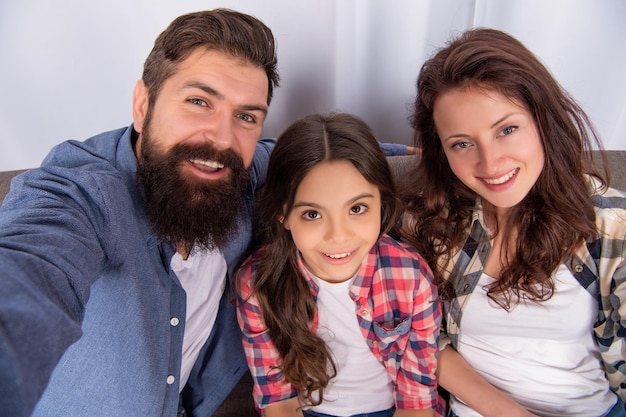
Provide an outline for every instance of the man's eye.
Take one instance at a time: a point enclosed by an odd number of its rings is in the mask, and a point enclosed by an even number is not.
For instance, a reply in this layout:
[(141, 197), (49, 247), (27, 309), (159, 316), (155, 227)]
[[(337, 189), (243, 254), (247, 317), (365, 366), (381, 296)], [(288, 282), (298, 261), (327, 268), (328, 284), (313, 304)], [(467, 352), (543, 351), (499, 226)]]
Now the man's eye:
[(204, 100), (197, 98), (190, 98), (188, 101), (193, 104), (202, 106), (206, 106), (206, 102)]
[(248, 122), (254, 122), (255, 120), (255, 118), (249, 114), (243, 113), (241, 114), (239, 114), (238, 117), (242, 120)]
[(352, 214), (362, 214), (366, 212), (367, 210), (367, 206), (363, 204), (358, 204), (350, 208), (351, 215)]

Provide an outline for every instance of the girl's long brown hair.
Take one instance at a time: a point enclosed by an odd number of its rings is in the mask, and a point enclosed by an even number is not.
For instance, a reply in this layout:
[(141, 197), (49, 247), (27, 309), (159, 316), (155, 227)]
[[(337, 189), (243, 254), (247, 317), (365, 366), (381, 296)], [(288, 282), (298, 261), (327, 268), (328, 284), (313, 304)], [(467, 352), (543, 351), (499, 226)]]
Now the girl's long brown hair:
[[(257, 266), (252, 283), (253, 293), (258, 298), (265, 323), (272, 341), (281, 356), (282, 362), (278, 367), (306, 403), (317, 405), (323, 401), (323, 393), (330, 379), (336, 375), (336, 369), (330, 352), (324, 342), (312, 329), (316, 306), (307, 281), (297, 266), (298, 253), (289, 231), (284, 228), (280, 220), (288, 216), (292, 208), (297, 188), (305, 176), (320, 162), (336, 160), (351, 162), (367, 181), (378, 186), (381, 196), (381, 236), (397, 221), (399, 206), (394, 181), (389, 165), (371, 130), (361, 119), (348, 114), (336, 113), (327, 115), (313, 114), (297, 121), (285, 130), (279, 138), (270, 158), (266, 182), (259, 198), (257, 233), (263, 249), (252, 262)], [(317, 391), (317, 399), (313, 395)]]
[(513, 296), (537, 301), (549, 299), (554, 289), (550, 275), (584, 241), (596, 236), (595, 215), (585, 174), (595, 177), (605, 187), (608, 183), (608, 171), (601, 174), (593, 164), (591, 151), (594, 145), (601, 149), (600, 141), (586, 114), (558, 83), (542, 63), (520, 42), (506, 33), (494, 29), (479, 28), (467, 31), (449, 43), (423, 65), (417, 80), (417, 95), (411, 120), (415, 133), (415, 142), (422, 150), (421, 160), (402, 188), (402, 195), (416, 223), (404, 237), (420, 251), (432, 268), (442, 296), (451, 295), (443, 277), (450, 272), (443, 270), (453, 253), (465, 243), (477, 195), (463, 184), (453, 173), (446, 159), (433, 119), (433, 105), (440, 95), (454, 89), (476, 88), (496, 92), (523, 106), (532, 116), (539, 132), (545, 156), (545, 165), (536, 183), (525, 198), (512, 211), (506, 224), (498, 225), (494, 233), (517, 229), (516, 242), (505, 242), (512, 246), (514, 255), (503, 267), (500, 277), (488, 290), (489, 296), (505, 308), (510, 308)]

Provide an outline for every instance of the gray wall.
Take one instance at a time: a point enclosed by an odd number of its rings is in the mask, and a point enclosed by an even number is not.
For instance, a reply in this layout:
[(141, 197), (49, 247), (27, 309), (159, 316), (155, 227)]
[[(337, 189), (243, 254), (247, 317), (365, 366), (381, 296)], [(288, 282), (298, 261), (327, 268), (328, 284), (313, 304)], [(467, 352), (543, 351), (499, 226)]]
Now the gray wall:
[(256, 15), (269, 25), (277, 38), (282, 85), (276, 93), (264, 130), (266, 136), (276, 136), (295, 118), (314, 111), (342, 110), (358, 114), (370, 123), (381, 140), (408, 144), (413, 139), (406, 120), (408, 107), (414, 95), (414, 85), (421, 63), (453, 33), (472, 26), (489, 26), (509, 31), (537, 54), (588, 112), (609, 149), (626, 149), (626, 85), (623, 74), (626, 67), (626, 1), (620, 0), (313, 0), (185, 0), (118, 0), (96, 1), (72, 0), (0, 0), (0, 171), (37, 166), (52, 146), (65, 139), (83, 139), (103, 131), (131, 124), (131, 93), (155, 37), (179, 14), (206, 8), (229, 7)]

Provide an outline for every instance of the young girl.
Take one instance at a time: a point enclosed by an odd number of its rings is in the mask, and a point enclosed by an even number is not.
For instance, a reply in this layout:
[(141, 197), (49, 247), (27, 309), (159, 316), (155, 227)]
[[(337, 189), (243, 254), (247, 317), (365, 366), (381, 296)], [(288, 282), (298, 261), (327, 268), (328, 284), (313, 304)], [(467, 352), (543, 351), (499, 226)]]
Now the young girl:
[(537, 58), (517, 40), (500, 31), (475, 28), (458, 37), (424, 64), (418, 78), (413, 124), (422, 153), (421, 162), (406, 189), (411, 218), (406, 237), (424, 256), (433, 270), (443, 304), (445, 331), (449, 344), (440, 352), (438, 374), (440, 385), (451, 393), (451, 416), (626, 416), (622, 401), (626, 396), (625, 336), (626, 292), (626, 195), (606, 187), (606, 181), (593, 164), (590, 149), (599, 142), (584, 112), (563, 90)]
[(440, 316), (429, 268), (414, 250), (391, 239), (384, 233), (396, 222), (398, 209), (393, 177), (385, 157), (368, 126), (358, 118), (345, 114), (307, 116), (291, 125), (280, 137), (270, 159), (267, 180), (262, 190), (258, 228), (264, 246), (245, 262), (238, 277), (238, 317), (243, 333), (243, 343), (254, 382), (255, 400), (266, 416), (380, 416), (432, 416), (436, 400), (435, 368)]

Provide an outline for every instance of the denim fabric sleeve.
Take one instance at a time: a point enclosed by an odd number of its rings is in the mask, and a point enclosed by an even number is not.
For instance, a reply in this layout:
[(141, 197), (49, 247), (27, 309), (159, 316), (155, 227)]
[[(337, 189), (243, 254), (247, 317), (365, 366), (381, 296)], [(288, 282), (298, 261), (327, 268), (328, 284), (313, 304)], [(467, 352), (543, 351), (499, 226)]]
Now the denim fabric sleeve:
[(407, 155), (407, 146), (403, 144), (391, 143), (379, 143), (381, 148), (386, 156), (398, 156)]
[(257, 144), (251, 169), (252, 183), (254, 189), (258, 189), (264, 184), (267, 173), (268, 164), (270, 155), (276, 143), (276, 139), (272, 138), (265, 138), (259, 140)]
[(0, 211), (0, 375), (4, 381), (0, 385), (0, 416), (28, 416), (42, 393), (55, 366), (65, 350), (81, 336), (81, 322), (91, 285), (99, 274), (104, 258), (100, 242), (101, 234), (116, 229), (103, 222), (105, 205), (95, 201), (100, 193), (90, 174), (81, 171), (79, 182), (72, 179), (69, 170), (51, 168), (30, 170), (15, 179)]

